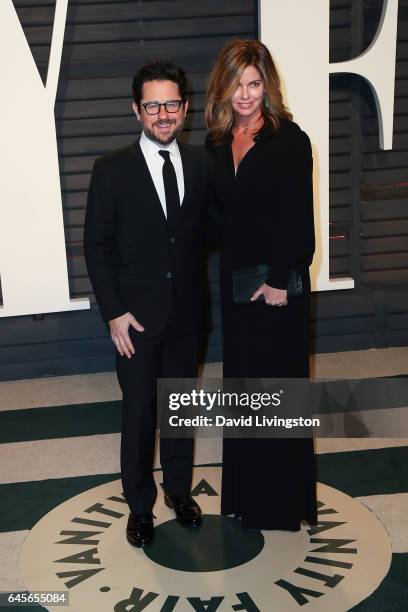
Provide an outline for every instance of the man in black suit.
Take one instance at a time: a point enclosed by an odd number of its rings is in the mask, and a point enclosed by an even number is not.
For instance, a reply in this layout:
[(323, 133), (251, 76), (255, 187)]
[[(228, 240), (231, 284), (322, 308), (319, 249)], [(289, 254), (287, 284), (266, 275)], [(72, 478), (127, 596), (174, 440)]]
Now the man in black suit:
[[(111, 336), (117, 350), (117, 375), (123, 395), (121, 451), (121, 469), (124, 494), (131, 510), (127, 527), (127, 540), (135, 546), (144, 546), (151, 541), (153, 534), (152, 508), (157, 494), (152, 471), (153, 466), (156, 418), (156, 378), (195, 378), (197, 369), (197, 347), (202, 305), (199, 270), (206, 218), (208, 179), (204, 154), (202, 149), (178, 143), (176, 137), (182, 130), (188, 106), (185, 72), (168, 61), (159, 60), (141, 68), (133, 79), (133, 109), (143, 128), (140, 139), (133, 144), (96, 160), (89, 189), (84, 238), (85, 254), (89, 275), (102, 316), (109, 325)], [(178, 521), (192, 525), (200, 525), (201, 510), (191, 496), (193, 439), (162, 439), (160, 448), (165, 503), (175, 511)]]

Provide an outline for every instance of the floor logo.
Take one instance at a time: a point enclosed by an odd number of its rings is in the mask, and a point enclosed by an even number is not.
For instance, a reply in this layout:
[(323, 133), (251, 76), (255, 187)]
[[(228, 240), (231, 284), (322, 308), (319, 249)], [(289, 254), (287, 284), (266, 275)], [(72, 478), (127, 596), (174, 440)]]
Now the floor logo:
[[(221, 469), (217, 467), (195, 468), (193, 492), (204, 513), (202, 527), (197, 529), (180, 526), (159, 495), (154, 509), (156, 526), (154, 544), (145, 551), (131, 547), (124, 537), (128, 508), (121, 493), (120, 481), (114, 481), (87, 491), (58, 506), (41, 519), (30, 532), (23, 546), (21, 562), (21, 572), (24, 583), (32, 591), (69, 591), (69, 608), (53, 607), (49, 610), (84, 612), (193, 612), (259, 611), (282, 610), (289, 612), (300, 609), (339, 612), (345, 612), (374, 591), (387, 573), (391, 562), (391, 545), (385, 529), (372, 512), (359, 502), (339, 491), (325, 485), (318, 485), (319, 511), (319, 524), (312, 528), (304, 527), (298, 532), (242, 530), (239, 520), (219, 515)], [(155, 472), (157, 483), (161, 483), (161, 472)]]

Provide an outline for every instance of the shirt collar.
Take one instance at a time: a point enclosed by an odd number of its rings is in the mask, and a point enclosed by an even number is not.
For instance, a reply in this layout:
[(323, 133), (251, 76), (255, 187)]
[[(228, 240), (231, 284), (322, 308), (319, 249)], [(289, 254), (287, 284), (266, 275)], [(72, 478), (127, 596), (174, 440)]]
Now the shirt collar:
[(176, 138), (168, 145), (163, 145), (154, 141), (147, 137), (143, 130), (140, 139), (140, 146), (146, 158), (150, 158), (157, 154), (161, 150), (168, 150), (171, 156), (180, 157), (179, 147)]

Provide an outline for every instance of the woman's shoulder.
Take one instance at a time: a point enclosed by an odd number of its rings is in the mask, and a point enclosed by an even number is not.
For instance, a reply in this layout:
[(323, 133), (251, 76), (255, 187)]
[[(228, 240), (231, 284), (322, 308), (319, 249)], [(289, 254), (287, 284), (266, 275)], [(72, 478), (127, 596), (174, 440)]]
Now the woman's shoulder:
[(207, 133), (204, 144), (205, 149), (211, 153), (218, 152), (216, 151), (222, 150), (230, 144), (232, 140), (232, 136), (231, 131), (228, 131), (220, 142), (215, 142), (210, 132)]
[(211, 156), (211, 157), (215, 154), (215, 150), (216, 148), (213, 140), (211, 137), (210, 133), (207, 133), (204, 144), (204, 149), (206, 150), (207, 154)]
[(277, 138), (284, 149), (288, 149), (292, 153), (295, 151), (303, 152), (310, 149), (311, 145), (309, 137), (305, 131), (295, 122), (287, 119), (280, 119), (279, 123), (279, 127), (276, 133)]

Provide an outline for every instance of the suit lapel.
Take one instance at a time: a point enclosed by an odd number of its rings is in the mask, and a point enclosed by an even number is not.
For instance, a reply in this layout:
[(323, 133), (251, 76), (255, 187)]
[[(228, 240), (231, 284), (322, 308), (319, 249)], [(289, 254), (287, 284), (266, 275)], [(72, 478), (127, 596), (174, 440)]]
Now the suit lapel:
[(191, 204), (192, 198), (194, 191), (194, 179), (195, 167), (193, 155), (189, 155), (187, 147), (181, 143), (178, 143), (183, 168), (184, 188), (184, 197), (181, 206), (180, 216), (180, 220), (184, 217), (189, 208)]

